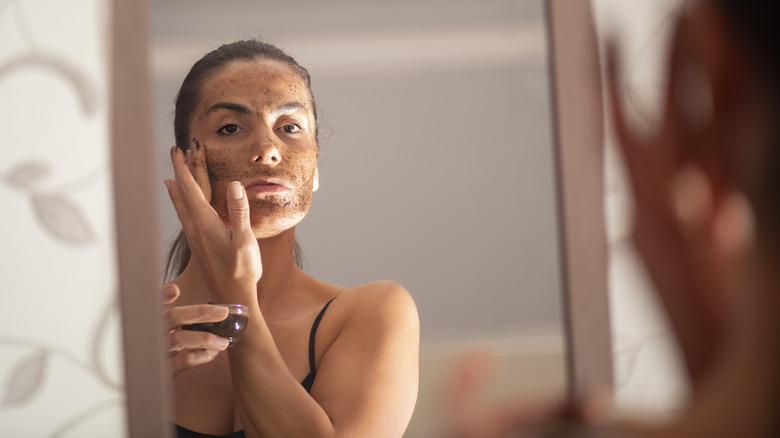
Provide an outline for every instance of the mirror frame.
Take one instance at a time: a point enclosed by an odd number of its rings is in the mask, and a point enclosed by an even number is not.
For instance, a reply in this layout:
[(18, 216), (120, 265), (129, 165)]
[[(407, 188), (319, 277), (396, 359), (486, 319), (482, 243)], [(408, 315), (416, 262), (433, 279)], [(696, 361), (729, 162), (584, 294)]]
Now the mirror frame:
[(608, 252), (604, 206), (604, 141), (602, 93), (599, 54), (595, 27), (590, 0), (546, 0), (552, 83), (553, 133), (555, 146), (561, 240), (562, 294), (564, 328), (566, 341), (567, 379), (568, 397), (572, 402), (592, 388), (612, 389), (613, 379), (612, 346), (607, 273)]
[(111, 5), (111, 19), (110, 134), (115, 210), (116, 241), (118, 265), (118, 286), (120, 298), (125, 375), (125, 389), (128, 438), (172, 437), (173, 430), (168, 420), (171, 409), (168, 391), (170, 384), (166, 362), (167, 351), (163, 344), (163, 330), (162, 309), (159, 291), (162, 274), (161, 265), (157, 251), (160, 235), (157, 222), (155, 185), (161, 183), (156, 171), (151, 113), (151, 86), (149, 64), (148, 23), (148, 5), (145, 0), (133, 1), (114, 0)]
[[(563, 315), (566, 343), (568, 395), (571, 401), (593, 386), (611, 388), (613, 375), (607, 279), (607, 242), (604, 218), (602, 94), (598, 53), (590, 0), (545, 0), (550, 58), (552, 108), (561, 237)], [(159, 179), (155, 171), (152, 129), (148, 34), (148, 4), (144, 0), (132, 2), (113, 0), (111, 18), (111, 139), (118, 263), (119, 292), (122, 311), (128, 437), (170, 437), (173, 432), (167, 419), (170, 411), (169, 387), (163, 342), (163, 326), (158, 289), (161, 277), (161, 264), (157, 252), (159, 236), (156, 211), (155, 186)]]

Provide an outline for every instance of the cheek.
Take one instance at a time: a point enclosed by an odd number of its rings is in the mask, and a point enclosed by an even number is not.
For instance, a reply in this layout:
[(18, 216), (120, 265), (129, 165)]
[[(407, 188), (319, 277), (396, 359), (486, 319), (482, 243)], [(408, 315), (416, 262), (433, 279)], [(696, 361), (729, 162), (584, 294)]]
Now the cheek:
[(313, 179), (314, 173), (317, 163), (317, 150), (313, 149), (309, 149), (301, 151), (294, 154), (290, 154), (287, 158), (290, 165), (290, 169), (292, 173), (307, 181)]
[(224, 182), (225, 178), (230, 178), (229, 182), (237, 178), (238, 167), (234, 159), (230, 160), (232, 155), (229, 151), (222, 149), (210, 149), (207, 154), (206, 163), (210, 181), (212, 185), (217, 183)]
[(298, 188), (297, 199), (298, 203), (308, 205), (311, 201), (313, 193), (313, 185), (314, 177), (317, 161), (317, 155), (316, 151), (305, 151), (289, 158), (290, 165), (288, 168), (290, 172), (290, 178)]

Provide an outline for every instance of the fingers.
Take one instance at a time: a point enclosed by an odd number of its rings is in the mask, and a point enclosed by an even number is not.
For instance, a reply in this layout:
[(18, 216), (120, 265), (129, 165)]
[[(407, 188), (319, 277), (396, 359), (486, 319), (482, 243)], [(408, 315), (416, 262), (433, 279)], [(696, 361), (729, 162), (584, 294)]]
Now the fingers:
[(618, 73), (619, 57), (616, 46), (614, 41), (609, 41), (607, 45), (606, 55), (607, 61), (606, 75), (608, 100), (610, 104), (612, 125), (618, 148), (621, 152), (627, 170), (626, 174), (635, 193), (642, 188), (644, 176), (643, 172), (643, 166), (647, 166), (647, 146), (639, 141), (628, 125), (625, 108), (621, 96), (620, 78)]
[(188, 324), (207, 322), (216, 322), (225, 319), (230, 311), (225, 306), (211, 305), (193, 305), (172, 308), (167, 313), (170, 323), (170, 330), (167, 337), (169, 345), (169, 362), (174, 375), (188, 368), (208, 363), (216, 357), (220, 351), (224, 351), (229, 346), (229, 340), (205, 331), (196, 331), (182, 330), (181, 327)]
[(206, 196), (211, 194), (205, 162), (205, 149), (201, 144), (196, 151), (188, 150), (186, 155), (179, 148), (174, 146), (171, 150), (171, 159), (174, 171), (175, 180), (166, 179), (165, 183), (183, 230), (193, 251), (200, 250), (200, 241), (194, 237), (203, 230), (214, 229), (221, 233), (225, 232), (224, 225), (216, 212), (210, 204)]
[(171, 151), (171, 158), (174, 172), (175, 180), (187, 202), (198, 200), (206, 201), (204, 194), (198, 185), (188, 164), (186, 155), (179, 147), (173, 147)]
[(216, 322), (224, 320), (229, 315), (229, 308), (217, 305), (201, 304), (203, 305), (192, 305), (175, 307), (167, 311), (167, 316), (171, 324), (170, 329), (172, 330), (188, 324), (208, 322)]
[(713, 192), (709, 182), (701, 169), (695, 166), (689, 166), (677, 173), (672, 179), (670, 185), (670, 201), (673, 212), (684, 236), (691, 240), (696, 237), (700, 237), (701, 233), (705, 230), (713, 212), (714, 206)]
[(717, 199), (711, 184), (701, 169), (692, 165), (678, 172), (672, 181), (670, 194), (673, 213), (685, 237), (689, 244), (702, 247), (709, 251), (726, 266), (747, 252), (752, 245), (755, 233), (752, 209), (744, 195), (735, 191), (730, 192)]
[[(171, 159), (175, 177), (174, 181), (166, 180), (166, 185), (183, 226), (186, 226), (188, 220), (193, 219), (199, 219), (203, 221), (214, 218), (218, 219), (217, 215), (206, 198), (203, 191), (196, 180), (188, 164), (186, 155), (177, 147), (173, 147), (171, 151)], [(199, 157), (196, 161), (200, 162), (201, 152), (195, 154)], [(204, 171), (198, 170), (199, 176)]]
[(222, 351), (228, 347), (229, 343), (228, 339), (216, 335), (208, 332), (200, 331), (174, 330), (169, 334), (169, 353), (180, 353), (185, 350), (204, 350)]
[(229, 344), (228, 340), (213, 334), (205, 332), (176, 330), (169, 335), (170, 346), (169, 349), (169, 364), (174, 376), (180, 372), (192, 367), (205, 364), (217, 357), (220, 352), (228, 348)]
[[(188, 222), (190, 215), (188, 204), (183, 197), (180, 188), (176, 181), (169, 179), (165, 179), (164, 182), (180, 223), (184, 226)], [(171, 150), (171, 160), (175, 170), (176, 168), (176, 155), (180, 153), (175, 145)]]
[(169, 357), (169, 365), (174, 376), (183, 371), (189, 368), (205, 364), (216, 358), (219, 353), (219, 350), (198, 349), (193, 350), (185, 350), (171, 354)]
[(232, 226), (234, 239), (236, 243), (255, 242), (254, 234), (251, 228), (249, 206), (245, 189), (241, 183), (234, 181), (228, 185), (226, 195), (228, 207), (228, 212)]
[(210, 203), (211, 197), (211, 189), (207, 166), (206, 163), (206, 147), (196, 138), (193, 139), (194, 148), (191, 146), (187, 153), (189, 167), (194, 178), (203, 193), (206, 200)]
[(744, 194), (737, 192), (731, 192), (721, 204), (713, 224), (713, 239), (716, 252), (726, 259), (732, 261), (745, 255), (754, 243), (756, 234), (753, 210)]

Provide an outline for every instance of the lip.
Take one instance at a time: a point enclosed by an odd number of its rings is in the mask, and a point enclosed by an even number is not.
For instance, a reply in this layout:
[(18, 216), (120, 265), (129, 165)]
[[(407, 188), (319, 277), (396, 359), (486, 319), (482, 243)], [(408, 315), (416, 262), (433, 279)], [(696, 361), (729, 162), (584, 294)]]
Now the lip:
[(245, 188), (248, 193), (252, 192), (257, 193), (277, 193), (292, 190), (292, 186), (283, 180), (278, 178), (262, 178), (260, 179), (253, 180), (246, 184), (245, 183)]

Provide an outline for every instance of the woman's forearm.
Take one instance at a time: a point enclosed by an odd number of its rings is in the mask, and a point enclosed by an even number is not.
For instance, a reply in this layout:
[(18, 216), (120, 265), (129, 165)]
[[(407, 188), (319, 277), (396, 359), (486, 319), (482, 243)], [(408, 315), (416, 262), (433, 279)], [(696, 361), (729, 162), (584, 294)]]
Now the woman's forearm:
[(258, 309), (253, 310), (259, 313), (252, 315), (244, 336), (240, 342), (229, 350), (230, 371), (240, 416), (247, 437), (274, 436), (299, 437), (336, 437), (334, 428), (327, 414), (309, 394), (290, 372), (277, 347), (269, 329)]

